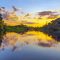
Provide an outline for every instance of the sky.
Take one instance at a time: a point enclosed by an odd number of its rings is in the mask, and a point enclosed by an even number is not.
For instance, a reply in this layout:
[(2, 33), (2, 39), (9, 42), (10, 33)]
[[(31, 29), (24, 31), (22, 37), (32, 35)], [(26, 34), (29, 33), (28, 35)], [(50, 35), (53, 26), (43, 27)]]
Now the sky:
[(60, 0), (0, 0), (0, 7), (2, 7), (2, 6), (7, 8), (5, 9), (12, 9), (12, 7), (13, 5), (17, 7), (18, 8), (22, 8), (23, 11), (30, 12), (36, 12), (50, 10), (60, 10)]

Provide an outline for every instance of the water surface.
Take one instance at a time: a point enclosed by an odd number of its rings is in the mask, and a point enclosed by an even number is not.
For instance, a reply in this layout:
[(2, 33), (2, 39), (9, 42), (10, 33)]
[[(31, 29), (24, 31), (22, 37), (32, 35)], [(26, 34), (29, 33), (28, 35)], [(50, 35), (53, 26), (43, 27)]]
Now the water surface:
[(2, 46), (1, 44), (0, 51), (0, 60), (60, 60), (60, 43), (56, 41), (56, 40), (51, 37), (53, 36), (47, 36), (49, 35), (42, 33), (44, 32), (34, 31), (29, 31), (27, 32), (26, 32), (23, 34), (12, 32), (7, 32), (3, 37)]

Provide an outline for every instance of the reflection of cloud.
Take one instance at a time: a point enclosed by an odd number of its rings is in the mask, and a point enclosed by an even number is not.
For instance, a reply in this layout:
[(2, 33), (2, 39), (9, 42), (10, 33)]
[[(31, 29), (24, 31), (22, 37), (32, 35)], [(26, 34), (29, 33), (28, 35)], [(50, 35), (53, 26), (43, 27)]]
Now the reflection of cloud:
[(50, 42), (46, 43), (40, 42), (38, 42), (38, 45), (41, 46), (46, 47), (50, 47), (55, 46), (56, 43)]
[(23, 35), (13, 32), (6, 33), (6, 35), (4, 35), (4, 38), (2, 44), (3, 42), (2, 46), (5, 47), (9, 47), (10, 46), (14, 48), (12, 50), (14, 51), (16, 49), (21, 48), (26, 45), (30, 44), (37, 45), (45, 47), (49, 47), (54, 46), (55, 43), (56, 45), (56, 41), (53, 41), (55, 40), (45, 34), (41, 32), (35, 31), (31, 31), (27, 32), (24, 34)]
[(47, 43), (38, 43), (38, 45), (46, 47), (50, 47), (51, 45)]

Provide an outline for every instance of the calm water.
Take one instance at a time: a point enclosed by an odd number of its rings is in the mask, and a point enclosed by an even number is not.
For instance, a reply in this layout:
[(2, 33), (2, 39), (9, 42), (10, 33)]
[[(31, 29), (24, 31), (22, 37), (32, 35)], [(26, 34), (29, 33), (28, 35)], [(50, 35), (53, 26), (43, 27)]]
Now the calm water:
[(44, 32), (34, 31), (29, 31), (23, 34), (12, 32), (7, 32), (3, 37), (2, 46), (1, 44), (0, 51), (0, 60), (60, 60), (60, 43), (56, 41), (56, 40), (51, 37), (53, 36), (47, 36), (49, 35), (42, 33)]

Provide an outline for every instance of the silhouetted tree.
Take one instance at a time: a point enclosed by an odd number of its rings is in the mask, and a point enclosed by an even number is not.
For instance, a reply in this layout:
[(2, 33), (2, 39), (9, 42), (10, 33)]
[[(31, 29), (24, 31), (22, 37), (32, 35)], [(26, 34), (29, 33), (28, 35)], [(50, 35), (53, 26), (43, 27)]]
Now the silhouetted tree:
[(3, 35), (3, 19), (2, 21), (3, 17), (2, 19), (2, 14), (0, 14), (0, 44), (1, 46)]

